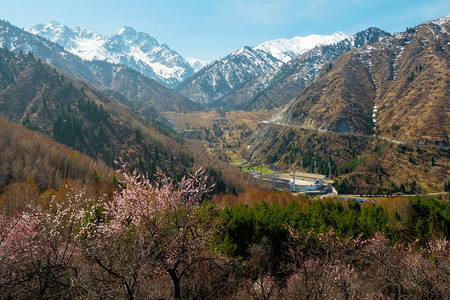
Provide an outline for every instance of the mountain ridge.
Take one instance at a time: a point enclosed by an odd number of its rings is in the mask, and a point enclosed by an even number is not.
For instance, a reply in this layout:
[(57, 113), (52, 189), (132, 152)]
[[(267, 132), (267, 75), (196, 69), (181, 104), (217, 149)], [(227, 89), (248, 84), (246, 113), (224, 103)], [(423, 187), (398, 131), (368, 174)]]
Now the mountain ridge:
[(290, 39), (284, 38), (266, 41), (254, 47), (254, 49), (257, 49), (265, 51), (269, 53), (276, 58), (286, 63), (292, 59), (318, 46), (320, 46), (338, 43), (339, 42), (350, 37), (346, 34), (340, 31), (336, 31), (333, 35), (322, 35), (314, 34), (306, 36), (297, 36)]
[[(229, 55), (213, 62), (196, 74), (179, 85), (175, 89), (188, 98), (214, 108), (221, 107), (236, 109), (270, 109), (279, 107), (285, 104), (299, 93), (319, 72), (325, 65), (345, 52), (365, 44), (376, 41), (389, 34), (373, 27), (349, 37), (340, 31), (330, 36), (324, 36), (314, 35), (294, 38), (299, 42), (291, 50), (287, 51), (285, 45), (281, 44), (281, 48), (276, 51), (272, 49), (273, 55), (261, 48), (266, 48), (263, 43), (256, 47), (242, 47)], [(294, 83), (275, 95), (271, 91), (274, 87), (276, 91), (284, 87), (285, 77), (296, 76)], [(281, 40), (272, 40), (264, 43), (277, 45)], [(326, 56), (324, 52), (335, 52), (328, 55), (326, 60), (321, 56)], [(253, 65), (247, 62), (250, 57), (253, 61)], [(299, 61), (306, 66), (297, 66)], [(260, 68), (254, 67), (254, 65), (264, 67)], [(287, 61), (283, 63), (283, 58)], [(250, 71), (251, 75), (246, 74)]]
[(250, 100), (247, 108), (256, 109), (271, 107), (279, 107), (286, 104), (298, 95), (317, 75), (323, 68), (330, 67), (334, 60), (346, 52), (378, 41), (390, 35), (389, 33), (374, 27), (369, 28), (359, 32), (354, 35), (335, 44), (325, 45), (320, 45), (291, 60), (279, 68), (270, 80), (265, 88), (257, 93), (254, 93), (254, 97)]
[(256, 50), (248, 46), (244, 46), (234, 52), (223, 58), (210, 63), (194, 75), (178, 85), (175, 89), (179, 92), (192, 100), (206, 105), (212, 107), (216, 107), (224, 105), (220, 101), (221, 98), (233, 92), (247, 82), (263, 74), (274, 72), (283, 63), (274, 57), (269, 53), (262, 50)]
[(281, 119), (282, 123), (298, 125), (327, 131), (375, 134), (408, 142), (425, 143), (441, 143), (448, 146), (450, 122), (449, 92), (450, 88), (450, 72), (449, 45), (450, 17), (445, 17), (421, 24), (404, 32), (395, 34), (376, 43), (353, 50), (346, 53), (334, 61), (332, 68), (322, 71), (316, 79), (289, 105)]
[(99, 34), (80, 27), (70, 28), (65, 25), (55, 21), (53, 21), (47, 25), (39, 24), (27, 29), (28, 32), (44, 37), (62, 46), (67, 50), (83, 59), (88, 61), (97, 60), (118, 64), (123, 64), (138, 71), (147, 76), (168, 87), (172, 87), (195, 73), (194, 69), (190, 63), (175, 51), (169, 48), (167, 44), (161, 44), (153, 37), (146, 33), (137, 31), (133, 28), (129, 26), (124, 26), (113, 34), (103, 36)]
[[(201, 110), (205, 108), (201, 105), (196, 103), (161, 85), (137, 71), (123, 65), (113, 64), (103, 61), (85, 61), (64, 49), (61, 45), (52, 42), (47, 39), (32, 34), (16, 27), (5, 21), (0, 21), (0, 46), (4, 47), (17, 52), (31, 52), (52, 65), (72, 75), (89, 83), (95, 87), (102, 90), (114, 90), (125, 96), (134, 95), (135, 98), (129, 99), (129, 107), (138, 111), (142, 107), (148, 111), (168, 111)], [(131, 80), (142, 84), (139, 85), (123, 85), (123, 79)], [(161, 116), (152, 114), (148, 115), (143, 115), (152, 118), (161, 118)]]

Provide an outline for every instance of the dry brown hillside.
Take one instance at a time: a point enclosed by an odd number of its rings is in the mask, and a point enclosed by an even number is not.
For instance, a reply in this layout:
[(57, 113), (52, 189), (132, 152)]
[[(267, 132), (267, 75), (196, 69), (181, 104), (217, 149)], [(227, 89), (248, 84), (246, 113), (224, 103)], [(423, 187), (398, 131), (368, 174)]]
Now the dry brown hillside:
[(62, 144), (57, 143), (44, 134), (31, 130), (0, 117), (0, 166), (0, 213), (12, 214), (25, 211), (36, 202), (46, 206), (51, 198), (56, 197), (57, 201), (65, 202), (69, 196), (67, 191), (71, 189), (78, 192), (83, 191), (87, 197), (97, 198), (106, 195), (112, 194), (120, 176), (110, 167), (100, 160), (96, 160)]
[(78, 179), (85, 183), (100, 179), (112, 184), (112, 178), (114, 174), (114, 170), (101, 161), (97, 161), (70, 148), (54, 141), (44, 134), (31, 130), (0, 117), (0, 139), (3, 143), (0, 143), (0, 195), (4, 192), (6, 187), (10, 184), (16, 182), (24, 182), (29, 177), (33, 178), (41, 191), (45, 191), (49, 188), (58, 188), (62, 183), (64, 179)]
[(377, 106), (375, 133), (387, 138), (418, 143), (438, 143), (448, 146), (450, 123), (450, 58), (449, 54), (450, 40), (450, 16), (422, 24), (405, 32), (388, 37), (377, 43), (348, 52), (336, 60), (329, 69), (323, 70), (316, 80), (302, 92), (288, 108), (282, 118), (282, 122), (326, 131), (374, 134), (372, 115), (374, 106)]

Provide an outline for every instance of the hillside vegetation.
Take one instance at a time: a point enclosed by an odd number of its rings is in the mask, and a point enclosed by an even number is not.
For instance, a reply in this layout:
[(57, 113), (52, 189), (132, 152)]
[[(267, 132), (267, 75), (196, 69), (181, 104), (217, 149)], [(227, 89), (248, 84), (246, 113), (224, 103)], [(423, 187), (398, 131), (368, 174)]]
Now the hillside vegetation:
[(187, 299), (197, 298), (216, 299), (300, 299), (310, 297), (324, 299), (346, 299), (350, 294), (356, 298), (369, 298), (374, 295), (384, 298), (419, 298), (442, 299), (449, 292), (450, 280), (449, 250), (450, 204), (429, 198), (394, 198), (381, 205), (326, 200), (322, 201), (273, 192), (251, 194), (254, 202), (245, 205), (241, 202), (249, 197), (245, 194), (231, 199), (235, 204), (227, 206), (221, 201), (214, 203), (207, 201), (210, 190), (201, 172), (176, 184), (164, 176), (159, 177), (156, 185), (135, 175), (122, 173), (122, 188), (110, 198), (91, 198), (68, 187), (65, 202), (59, 204), (55, 197), (46, 207), (39, 204), (17, 215), (0, 215), (0, 256), (2, 263), (0, 270), (0, 295), (5, 297), (36, 298), (34, 297), (88, 299), (101, 297), (122, 298), (164, 298)]
[(27, 127), (44, 133), (56, 140), (92, 157), (101, 159), (110, 165), (118, 158), (122, 158), (134, 167), (145, 173), (155, 174), (158, 168), (171, 173), (184, 174), (186, 169), (193, 165), (191, 156), (172, 138), (177, 138), (177, 134), (162, 124), (152, 123), (149, 127), (143, 119), (134, 114), (114, 99), (106, 96), (97, 90), (36, 58), (31, 54), (15, 54), (1, 48), (0, 53), (0, 115), (10, 119)]
[(262, 120), (266, 120), (274, 111), (267, 110), (255, 111), (234, 111), (214, 110), (216, 111), (202, 112), (174, 113), (164, 113), (164, 116), (176, 127), (178, 131), (185, 138), (204, 142), (207, 148), (209, 153), (223, 160), (238, 160), (242, 158), (242, 152), (246, 140)]
[(84, 190), (89, 196), (98, 197), (104, 194), (111, 195), (118, 181), (114, 170), (102, 161), (94, 159), (70, 148), (54, 141), (44, 134), (31, 130), (0, 117), (0, 140), (4, 142), (0, 143), (0, 211), (5, 214), (12, 215), (28, 210), (29, 206), (38, 203), (45, 205), (55, 196), (63, 203), (67, 199), (67, 188), (70, 186), (78, 191)]
[(277, 169), (290, 170), (294, 164), (299, 171), (302, 160), (305, 171), (314, 172), (314, 161), (316, 162), (319, 174), (329, 175), (328, 162), (330, 162), (332, 175), (338, 192), (346, 194), (392, 194), (397, 192), (404, 193), (422, 193), (440, 191), (446, 191), (445, 186), (450, 180), (450, 152), (448, 148), (432, 146), (417, 146), (409, 144), (399, 144), (375, 137), (360, 135), (322, 132), (294, 127), (274, 124), (261, 124), (247, 142), (255, 147), (254, 161), (269, 164), (276, 163)]

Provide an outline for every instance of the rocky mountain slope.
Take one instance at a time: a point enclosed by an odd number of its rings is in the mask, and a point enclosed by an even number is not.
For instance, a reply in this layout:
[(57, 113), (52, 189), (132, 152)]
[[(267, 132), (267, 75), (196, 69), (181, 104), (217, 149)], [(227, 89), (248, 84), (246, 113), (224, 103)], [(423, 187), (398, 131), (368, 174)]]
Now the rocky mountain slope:
[(64, 71), (91, 84), (97, 88), (103, 90), (113, 90), (125, 97), (130, 97), (127, 102), (129, 107), (146, 116), (152, 118), (161, 118), (153, 113), (155, 111), (184, 111), (199, 110), (203, 109), (202, 105), (189, 100), (170, 89), (163, 87), (155, 81), (128, 67), (123, 65), (113, 64), (102, 61), (85, 61), (73, 54), (67, 51), (61, 46), (46, 39), (32, 34), (16, 27), (5, 21), (0, 21), (0, 46), (5, 47), (13, 51), (26, 53), (31, 51), (35, 55)]
[(76, 27), (72, 29), (55, 21), (46, 25), (39, 24), (31, 28), (26, 29), (27, 31), (45, 38), (62, 46), (67, 50), (85, 60), (97, 60), (106, 61), (115, 64), (123, 64), (138, 71), (164, 85), (170, 87), (175, 85), (194, 74), (197, 67), (197, 69), (205, 63), (197, 60), (186, 60), (174, 50), (170, 49), (168, 45), (159, 43), (156, 39), (145, 33), (137, 31), (131, 27), (125, 26), (115, 33), (105, 36), (99, 34), (80, 27)]
[(318, 76), (285, 110), (280, 117), (280, 122), (318, 130), (367, 134), (375, 134), (386, 138), (418, 143), (436, 143), (448, 146), (450, 122), (450, 58), (449, 54), (450, 36), (450, 16), (433, 20), (386, 38), (377, 43), (350, 51), (334, 61), (331, 67), (324, 70)]
[(252, 89), (252, 83), (248, 83), (246, 87), (237, 93), (243, 94), (248, 90), (253, 90), (253, 93), (246, 92), (254, 97), (247, 101), (249, 109), (259, 109), (269, 107), (279, 107), (286, 104), (300, 93), (317, 75), (323, 68), (331, 67), (330, 63), (343, 54), (354, 49), (377, 42), (391, 34), (376, 28), (369, 28), (334, 44), (324, 45), (318, 46), (291, 60), (278, 69), (276, 73), (271, 78), (263, 90)]
[(176, 87), (177, 91), (195, 101), (206, 105), (212, 107), (228, 106), (228, 103), (222, 103), (221, 99), (237, 90), (247, 82), (264, 74), (269, 74), (275, 71), (278, 67), (282, 65), (282, 62), (263, 50), (256, 50), (250, 47), (244, 47), (240, 49), (224, 58), (211, 63), (193, 76)]
[[(258, 109), (275, 108), (285, 104), (294, 97), (310, 82), (325, 65), (347, 51), (379, 40), (388, 34), (374, 27), (350, 37), (340, 31), (330, 36), (314, 35), (303, 37), (296, 37), (292, 39), (281, 39), (265, 42), (253, 48), (244, 47), (247, 51), (239, 50), (224, 58), (212, 63), (200, 72), (179, 85), (176, 89), (182, 94), (195, 101), (206, 103), (212, 107), (225, 107), (235, 109)], [(258, 67), (264, 66), (265, 68), (258, 68), (249, 64), (243, 57), (245, 55), (252, 59)], [(248, 54), (252, 51), (259, 56)], [(267, 57), (276, 59), (271, 59), (268, 64)], [(251, 77), (244, 71), (251, 72)], [(260, 54), (267, 53), (264, 57)]]

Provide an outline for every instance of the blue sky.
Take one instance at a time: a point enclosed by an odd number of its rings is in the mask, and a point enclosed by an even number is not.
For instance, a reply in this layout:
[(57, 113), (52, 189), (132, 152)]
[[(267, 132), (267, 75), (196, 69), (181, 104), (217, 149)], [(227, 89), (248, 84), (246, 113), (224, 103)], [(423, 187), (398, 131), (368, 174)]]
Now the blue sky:
[(110, 34), (127, 25), (148, 33), (160, 42), (165, 43), (185, 57), (195, 57), (200, 59), (211, 60), (224, 56), (245, 45), (254, 46), (264, 41), (283, 37), (288, 38), (313, 34), (331, 34), (337, 31), (342, 31), (350, 35), (372, 26), (391, 32), (399, 32), (428, 20), (448, 15), (450, 11), (450, 0), (444, 0), (313, 0), (198, 0), (185, 1), (175, 0), (158, 1), (148, 0), (129, 0), (125, 1), (105, 0), (46, 0), (42, 1), (30, 0), (6, 0), (0, 2), (0, 19), (8, 20), (14, 25), (21, 27), (29, 27), (38, 23), (46, 23), (56, 20), (71, 27), (80, 26), (104, 34)]

